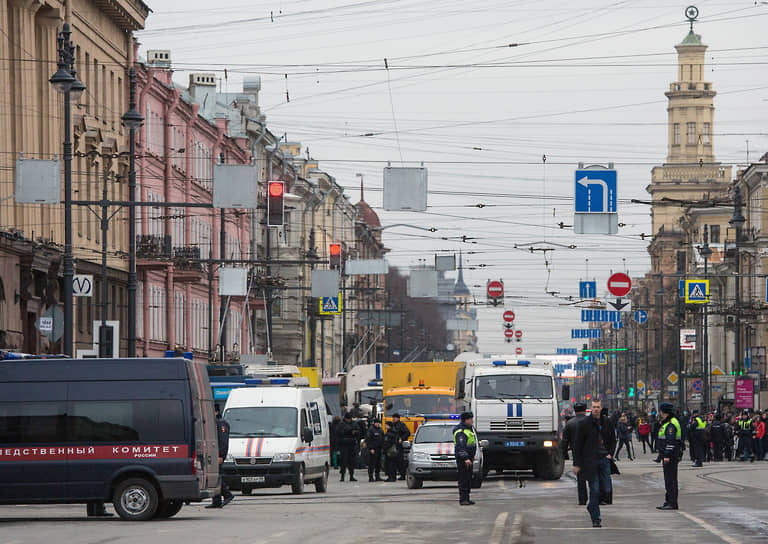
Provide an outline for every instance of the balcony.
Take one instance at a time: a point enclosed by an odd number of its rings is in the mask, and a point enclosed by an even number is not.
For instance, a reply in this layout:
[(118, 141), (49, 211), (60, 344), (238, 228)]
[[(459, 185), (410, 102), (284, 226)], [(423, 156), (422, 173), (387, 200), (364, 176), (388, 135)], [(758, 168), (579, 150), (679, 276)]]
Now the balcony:
[(203, 264), (200, 262), (201, 258), (200, 246), (181, 246), (173, 248), (173, 258), (175, 269), (203, 272)]
[(138, 259), (170, 259), (172, 255), (171, 235), (138, 235), (136, 239), (136, 254)]

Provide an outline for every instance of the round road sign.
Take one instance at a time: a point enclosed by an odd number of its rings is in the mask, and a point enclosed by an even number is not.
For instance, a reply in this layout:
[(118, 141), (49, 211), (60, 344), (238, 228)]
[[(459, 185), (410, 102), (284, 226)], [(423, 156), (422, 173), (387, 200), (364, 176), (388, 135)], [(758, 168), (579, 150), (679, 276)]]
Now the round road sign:
[(504, 286), (502, 282), (497, 280), (493, 280), (488, 282), (487, 287), (487, 294), (489, 298), (497, 299), (503, 297), (504, 293)]
[(521, 330), (517, 330), (516, 332), (515, 330), (515, 335), (518, 339), (522, 337), (523, 333), (523, 331)]
[(521, 355), (523, 353), (523, 349), (521, 347), (517, 347), (515, 350), (515, 352), (517, 355)]
[(630, 291), (632, 286), (631, 279), (626, 273), (614, 273), (608, 280), (607, 286), (610, 293), (617, 297), (622, 297), (627, 295)]
[(513, 337), (515, 333), (514, 330), (510, 329), (508, 329), (504, 331), (504, 333), (505, 337), (509, 339)]
[(514, 321), (515, 317), (515, 313), (510, 310), (508, 310), (503, 313), (503, 320), (506, 322), (510, 323)]

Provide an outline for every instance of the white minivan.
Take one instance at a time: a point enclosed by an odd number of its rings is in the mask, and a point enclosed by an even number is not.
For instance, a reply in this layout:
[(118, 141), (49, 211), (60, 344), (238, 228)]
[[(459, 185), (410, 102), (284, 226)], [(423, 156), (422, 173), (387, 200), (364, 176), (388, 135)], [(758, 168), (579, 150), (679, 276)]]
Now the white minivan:
[(246, 387), (233, 389), (228, 397), (223, 415), (230, 425), (229, 451), (222, 467), (222, 477), (231, 489), (248, 494), (255, 488), (276, 488), (290, 484), (294, 494), (304, 493), (304, 483), (313, 482), (317, 492), (326, 492), (330, 462), (330, 448), (329, 431), (323, 394), (319, 388), (267, 385), (263, 387)]

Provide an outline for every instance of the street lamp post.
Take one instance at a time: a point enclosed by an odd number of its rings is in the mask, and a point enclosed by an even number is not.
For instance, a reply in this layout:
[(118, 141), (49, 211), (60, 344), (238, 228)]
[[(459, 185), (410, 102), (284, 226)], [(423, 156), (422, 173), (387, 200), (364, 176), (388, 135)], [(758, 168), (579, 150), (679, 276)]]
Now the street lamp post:
[(734, 191), (734, 209), (733, 214), (728, 223), (735, 228), (735, 316), (734, 323), (735, 334), (734, 345), (735, 353), (734, 355), (738, 362), (738, 370), (742, 371), (743, 358), (741, 351), (741, 338), (740, 307), (741, 303), (740, 282), (740, 262), (739, 247), (741, 239), (742, 228), (746, 221), (741, 211), (742, 203), (742, 198), (740, 186), (736, 185)]
[(74, 268), (72, 250), (72, 172), (71, 168), (72, 158), (71, 125), (71, 98), (77, 100), (85, 89), (84, 85), (76, 79), (74, 72), (74, 56), (75, 48), (70, 39), (71, 35), (69, 24), (65, 22), (57, 38), (57, 50), (58, 56), (57, 71), (49, 80), (56, 90), (64, 95), (64, 137), (63, 148), (64, 170), (64, 187), (65, 239), (63, 261), (63, 269), (64, 283), (63, 287), (64, 319), (63, 352), (69, 356), (73, 356), (73, 334), (74, 330), (73, 321), (73, 284)]
[(656, 292), (659, 309), (658, 333), (659, 339), (659, 378), (661, 383), (660, 400), (664, 402), (664, 384), (665, 380), (664, 373), (664, 304), (664, 296), (666, 292), (664, 288), (663, 273), (660, 273), (660, 287)]
[(136, 108), (136, 72), (132, 65), (128, 71), (130, 97), (129, 102), (129, 109), (122, 117), (123, 124), (129, 129), (129, 166), (128, 185), (129, 215), (129, 259), (128, 282), (128, 357), (136, 357), (136, 319), (137, 313), (136, 298), (137, 285), (136, 262), (136, 208), (134, 204), (136, 197), (135, 141), (136, 132), (143, 124), (144, 119)]
[[(708, 302), (703, 305), (703, 329), (702, 352), (702, 372), (704, 379), (704, 389), (706, 396), (706, 407), (709, 408), (712, 404), (711, 400), (710, 373), (708, 346)], [(700, 254), (704, 261), (704, 273), (705, 279), (708, 279), (708, 261), (713, 252), (709, 245), (709, 232), (708, 225), (705, 224), (703, 231), (703, 245), (699, 249)], [(707, 301), (710, 293), (706, 293)]]

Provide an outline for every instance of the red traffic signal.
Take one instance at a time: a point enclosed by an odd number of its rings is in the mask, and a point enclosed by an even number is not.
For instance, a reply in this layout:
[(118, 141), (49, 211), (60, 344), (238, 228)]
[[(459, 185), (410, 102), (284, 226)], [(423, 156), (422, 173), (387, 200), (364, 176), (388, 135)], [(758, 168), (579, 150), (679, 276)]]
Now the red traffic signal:
[(280, 181), (268, 181), (267, 198), (267, 226), (282, 226), (284, 223), (284, 198), (283, 200), (285, 189), (284, 182)]
[(342, 248), (341, 244), (337, 243), (333, 243), (329, 245), (330, 267), (332, 269), (337, 269), (341, 268), (342, 252)]

